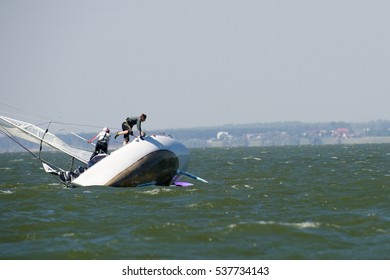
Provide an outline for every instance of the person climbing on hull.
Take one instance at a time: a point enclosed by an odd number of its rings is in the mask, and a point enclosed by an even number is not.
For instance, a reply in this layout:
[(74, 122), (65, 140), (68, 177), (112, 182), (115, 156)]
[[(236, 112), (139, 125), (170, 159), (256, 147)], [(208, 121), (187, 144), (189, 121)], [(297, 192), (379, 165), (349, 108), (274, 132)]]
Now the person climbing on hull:
[(138, 117), (128, 117), (122, 124), (122, 130), (121, 132), (117, 132), (115, 136), (115, 140), (119, 135), (124, 135), (124, 141), (123, 145), (126, 145), (130, 140), (130, 135), (135, 135), (132, 129), (135, 124), (139, 133), (139, 136), (142, 140), (142, 137), (146, 135), (145, 134), (142, 130), (141, 125), (141, 123), (145, 121), (147, 117), (146, 114), (142, 114)]

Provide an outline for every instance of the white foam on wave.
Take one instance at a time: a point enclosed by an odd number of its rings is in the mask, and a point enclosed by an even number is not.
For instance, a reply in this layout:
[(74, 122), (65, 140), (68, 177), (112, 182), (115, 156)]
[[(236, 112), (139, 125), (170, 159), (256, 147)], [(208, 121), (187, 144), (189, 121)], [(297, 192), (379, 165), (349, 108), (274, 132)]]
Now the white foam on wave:
[(7, 167), (4, 167), (0, 168), (0, 170), (2, 170), (6, 171), (13, 170), (11, 168)]
[(25, 160), (23, 159), (14, 159), (10, 160), (10, 162), (21, 162)]
[[(259, 221), (254, 224), (267, 225), (274, 225), (283, 226), (292, 227), (300, 229), (311, 228), (319, 228), (321, 225), (321, 223), (315, 222), (305, 222), (291, 223), (285, 222), (265, 221)], [(241, 222), (237, 225), (238, 224), (232, 224), (228, 225), (228, 228), (232, 229), (238, 226), (238, 225), (251, 224), (250, 222)]]
[[(274, 224), (284, 226), (288, 226), (297, 228), (301, 229), (308, 228), (318, 228), (321, 224), (317, 222), (306, 222), (292, 223), (276, 222), (270, 221), (269, 224)], [(268, 223), (266, 222), (265, 222), (266, 224)]]
[(262, 161), (262, 159), (257, 157), (249, 156), (250, 157), (245, 157), (242, 159), (247, 160), (251, 160)]
[(7, 191), (0, 190), (0, 193), (3, 194), (14, 194), (15, 192), (16, 191), (6, 190)]
[(163, 192), (163, 193), (168, 192), (172, 192), (173, 190), (174, 189), (166, 188), (158, 188), (154, 189), (141, 192), (144, 194), (155, 195), (157, 195)]

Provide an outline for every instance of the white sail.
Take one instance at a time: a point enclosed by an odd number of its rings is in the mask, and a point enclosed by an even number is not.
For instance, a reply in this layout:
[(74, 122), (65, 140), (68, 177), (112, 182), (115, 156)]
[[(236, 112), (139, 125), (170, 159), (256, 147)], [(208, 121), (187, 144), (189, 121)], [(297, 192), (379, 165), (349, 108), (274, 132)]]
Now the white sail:
[(67, 144), (57, 137), (51, 133), (44, 130), (39, 127), (29, 123), (17, 120), (2, 116), (0, 116), (0, 129), (5, 133), (14, 137), (16, 137), (38, 144), (42, 143), (65, 153), (86, 164), (89, 160), (92, 152), (72, 147)]

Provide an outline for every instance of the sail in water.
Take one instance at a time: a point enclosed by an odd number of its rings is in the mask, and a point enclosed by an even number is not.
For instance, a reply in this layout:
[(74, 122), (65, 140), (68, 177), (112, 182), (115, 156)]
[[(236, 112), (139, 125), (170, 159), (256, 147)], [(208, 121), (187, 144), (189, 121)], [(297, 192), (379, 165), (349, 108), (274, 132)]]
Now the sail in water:
[(83, 163), (87, 164), (89, 160), (92, 152), (70, 146), (64, 142), (59, 138), (46, 130), (46, 131), (39, 127), (29, 123), (17, 120), (4, 116), (0, 116), (0, 130), (8, 136), (20, 138), (39, 145), (44, 144), (63, 152), (76, 159)]

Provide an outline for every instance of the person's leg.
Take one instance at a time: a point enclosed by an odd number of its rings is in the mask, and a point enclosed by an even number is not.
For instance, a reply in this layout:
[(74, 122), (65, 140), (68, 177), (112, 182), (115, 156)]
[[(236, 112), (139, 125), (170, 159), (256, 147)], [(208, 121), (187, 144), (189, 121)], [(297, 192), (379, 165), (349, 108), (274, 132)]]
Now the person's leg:
[(125, 137), (129, 134), (129, 130), (131, 130), (131, 128), (128, 124), (127, 122), (123, 122), (122, 125), (122, 130), (121, 132), (117, 132), (114, 138), (116, 139), (119, 135), (124, 135), (124, 137), (125, 139), (129, 137)]

